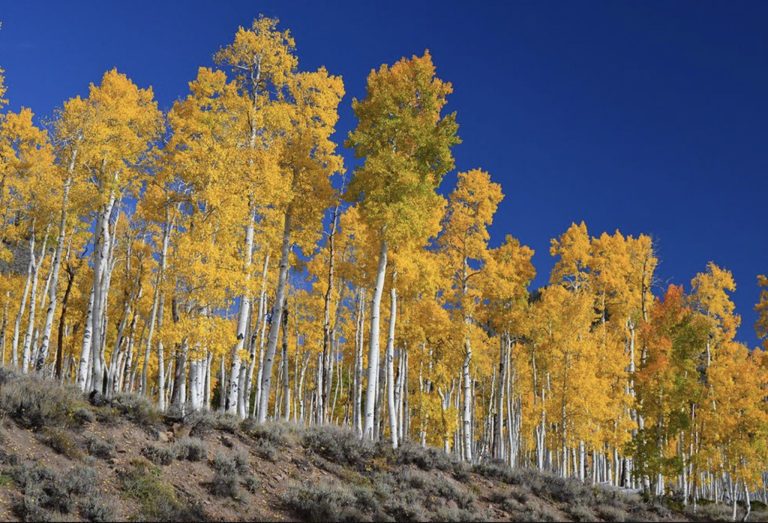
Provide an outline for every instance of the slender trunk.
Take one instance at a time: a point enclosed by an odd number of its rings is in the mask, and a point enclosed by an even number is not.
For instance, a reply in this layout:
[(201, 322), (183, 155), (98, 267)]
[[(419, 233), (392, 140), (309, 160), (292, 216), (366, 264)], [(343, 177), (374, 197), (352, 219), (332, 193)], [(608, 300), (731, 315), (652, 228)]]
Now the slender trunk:
[(271, 320), (265, 359), (263, 367), (261, 394), (257, 421), (262, 422), (266, 421), (271, 385), (272, 369), (279, 336), (280, 322), (285, 304), (285, 298), (289, 265), (290, 244), (290, 238), (292, 223), (292, 209), (289, 205), (285, 215), (278, 279), (273, 312)]
[[(318, 379), (321, 380), (323, 375), (328, 377), (331, 363), (331, 329), (330, 320), (334, 278), (335, 264), (335, 239), (338, 223), (338, 217), (340, 205), (338, 203), (333, 211), (333, 215), (329, 237), (329, 250), (328, 273), (327, 288), (324, 297), (323, 345), (323, 365), (316, 371), (322, 376)], [(328, 394), (329, 388), (322, 390), (321, 415), (320, 417), (323, 423), (327, 421), (326, 410), (327, 412)]]
[(393, 269), (391, 287), (390, 291), (391, 299), (389, 325), (389, 329), (386, 350), (386, 375), (387, 395), (391, 442), (394, 449), (398, 447), (397, 411), (395, 406), (394, 383), (394, 349), (397, 309), (397, 295), (396, 286), (397, 272)]
[[(166, 398), (166, 389), (169, 384), (166, 381), (166, 375), (171, 377), (170, 368), (173, 359), (169, 359), (167, 372), (165, 366), (164, 345), (162, 340), (158, 340), (157, 346), (158, 360), (158, 408), (161, 412), (165, 411), (167, 403)], [(165, 294), (161, 293), (159, 302), (157, 318), (158, 329), (162, 328), (164, 320), (164, 316)]]
[[(161, 254), (158, 271), (155, 280), (152, 306), (148, 323), (148, 332), (146, 341), (141, 383), (142, 394), (146, 396), (149, 394), (148, 383), (148, 369), (154, 333), (160, 302), (161, 291), (167, 260), (167, 254), (171, 230), (173, 226), (173, 221), (170, 215), (170, 210), (166, 208)], [(158, 374), (162, 374), (162, 365), (160, 362)], [(159, 398), (160, 403), (164, 403), (163, 399)], [(159, 394), (162, 398), (162, 387)]]
[(301, 424), (305, 424), (305, 409), (304, 386), (306, 376), (306, 372), (310, 358), (310, 354), (308, 351), (303, 354), (301, 369), (299, 376), (297, 392), (299, 409), (298, 419)]
[(751, 502), (749, 490), (745, 479), (742, 482), (744, 489), (745, 513), (742, 519), (742, 522), (746, 522), (751, 512)]
[(22, 357), (22, 372), (26, 374), (29, 370), (31, 362), (32, 336), (35, 325), (36, 306), (39, 274), (42, 263), (44, 259), (47, 241), (47, 231), (39, 256), (35, 256), (34, 241), (34, 222), (33, 220), (32, 235), (30, 242), (31, 248), (30, 247), (32, 271), (31, 293), (29, 307), (29, 315), (26, 334), (25, 332)]
[(7, 325), (7, 321), (9, 309), (10, 301), (10, 292), (6, 292), (5, 301), (3, 312), (2, 324), (0, 327), (0, 366), (5, 366), (6, 333)]
[(27, 276), (18, 312), (16, 316), (15, 324), (12, 342), (12, 364), (14, 368), (18, 368), (18, 347), (20, 336), (21, 325), (29, 294), (32, 280), (32, 273), (33, 265), (31, 259), (28, 267)]
[(263, 370), (265, 347), (266, 335), (268, 327), (268, 320), (266, 294), (265, 295), (264, 304), (265, 308), (262, 314), (260, 333), (259, 347), (258, 368), (256, 380), (256, 390), (252, 412), (252, 417), (257, 417), (258, 413), (258, 409), (261, 401)]
[(94, 302), (95, 289), (92, 287), (89, 298), (85, 321), (80, 361), (78, 370), (77, 383), (79, 389), (84, 392), (87, 388), (91, 369), (90, 360), (92, 336), (92, 321)]
[[(505, 460), (505, 455), (504, 441), (503, 434), (505, 389), (506, 377), (506, 355), (508, 340), (508, 334), (505, 333), (500, 337), (498, 393), (496, 397), (496, 409), (494, 427), (494, 458), (501, 460)], [(511, 428), (507, 426), (507, 431)]]
[[(188, 339), (185, 338), (177, 349), (175, 365), (174, 382), (171, 398), (171, 405), (174, 410), (184, 416), (186, 403), (186, 374), (188, 346)], [(193, 378), (196, 371), (193, 367), (194, 362), (190, 362), (190, 385), (192, 388), (192, 395), (195, 395)]]
[[(52, 263), (51, 282), (49, 289), (49, 302), (39, 350), (35, 369), (39, 372), (42, 368), (48, 355), (50, 340), (57, 300), (58, 285), (62, 254), (66, 236), (66, 223), (69, 195), (72, 182), (72, 178), (70, 173), (64, 183), (59, 224), (59, 233)], [(70, 161), (68, 173), (73, 172), (77, 150), (75, 150)]]
[(203, 395), (203, 405), (206, 410), (211, 410), (211, 391), (212, 371), (212, 367), (213, 355), (209, 350), (207, 353), (205, 363), (204, 388)]
[(282, 357), (281, 361), (283, 366), (283, 421), (290, 421), (291, 402), (290, 389), (290, 382), (288, 348), (288, 338), (287, 334), (288, 316), (288, 311), (287, 307), (284, 307), (282, 315), (281, 327), (282, 333)]
[(20, 336), (21, 324), (30, 290), (32, 279), (32, 275), (33, 265), (31, 259), (28, 265), (27, 277), (19, 309), (16, 317), (13, 337), (12, 342), (12, 363), (14, 368), (18, 368), (18, 347)]
[[(262, 333), (261, 338), (263, 341), (263, 330), (261, 327), (266, 311), (266, 287), (270, 256), (267, 252), (265, 255), (262, 273), (262, 277), (261, 290), (259, 298), (258, 314), (252, 328), (250, 348), (250, 359), (246, 384), (246, 404), (250, 405), (255, 369), (257, 360), (256, 353), (256, 347), (260, 332)], [(263, 342), (259, 347), (259, 361), (263, 356)], [(258, 390), (253, 403), (258, 403)], [(260, 389), (260, 378), (256, 387)], [(245, 411), (251, 411), (247, 407)]]
[(104, 285), (107, 275), (107, 268), (110, 243), (110, 218), (117, 198), (111, 193), (108, 202), (100, 211), (97, 220), (97, 225), (94, 237), (94, 272), (93, 287), (94, 297), (93, 312), (91, 318), (91, 334), (90, 347), (92, 371), (91, 389), (102, 392), (103, 372), (100, 356), (102, 344), (102, 333), (105, 310), (107, 305)]
[(365, 405), (363, 438), (372, 440), (374, 436), (374, 412), (378, 387), (379, 367), (379, 342), (381, 298), (383, 293), (387, 263), (387, 241), (382, 239), (379, 257), (379, 261), (371, 308), (371, 319), (368, 370), (368, 379)]
[(60, 315), (58, 328), (55, 373), (58, 380), (62, 378), (63, 349), (64, 335), (64, 329), (68, 307), (69, 299), (73, 285), (75, 273), (68, 268), (67, 271), (67, 284), (62, 301), (62, 309)]
[[(472, 356), (472, 349), (468, 331), (470, 318), (466, 310), (464, 312), (464, 322), (466, 331), (464, 334), (464, 342), (465, 356), (462, 367), (463, 389), (463, 413), (462, 417), (463, 437), (464, 459), (469, 462), (473, 461), (472, 444), (472, 381), (470, 373), (470, 368)], [(466, 299), (467, 292), (468, 266), (468, 261), (465, 257), (463, 261), (461, 288), (462, 292), (462, 307)]]
[(244, 284), (245, 292), (241, 295), (236, 337), (237, 335), (237, 340), (235, 345), (232, 350), (230, 375), (234, 378), (230, 380), (228, 395), (227, 406), (226, 410), (231, 414), (238, 414), (238, 398), (242, 397), (242, 393), (239, 389), (240, 383), (241, 352), (244, 346), (247, 327), (250, 314), (251, 298), (250, 294), (247, 290), (249, 285), (250, 277), (250, 269), (253, 253), (255, 211), (251, 207), (249, 213), (248, 224), (246, 230), (246, 236), (244, 258)]
[(462, 426), (464, 457), (466, 461), (472, 461), (472, 436), (471, 432), (472, 426), (472, 380), (470, 374), (471, 352), (471, 344), (468, 336), (464, 339), (465, 352), (465, 356), (462, 367), (463, 393), (463, 405)]
[(360, 288), (358, 296), (355, 341), (355, 363), (354, 378), (353, 419), (354, 427), (359, 436), (362, 436), (362, 415), (361, 411), (362, 403), (362, 389), (364, 330), (365, 296), (365, 288)]

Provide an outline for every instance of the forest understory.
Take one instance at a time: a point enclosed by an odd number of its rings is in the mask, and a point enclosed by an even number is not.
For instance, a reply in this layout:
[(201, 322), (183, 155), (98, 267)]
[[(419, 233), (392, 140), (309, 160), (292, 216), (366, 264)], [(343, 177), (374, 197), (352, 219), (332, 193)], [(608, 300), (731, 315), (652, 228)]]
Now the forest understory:
[[(453, 459), (441, 451), (406, 442), (396, 451), (388, 445), (361, 441), (353, 431), (334, 426), (302, 427), (293, 423), (243, 421), (229, 414), (197, 413), (182, 419), (162, 414), (140, 396), (127, 394), (107, 400), (51, 381), (17, 376), (6, 371), (0, 372), (0, 521), (102, 521), (127, 520), (208, 521), (226, 520), (323, 521), (722, 521), (731, 519), (731, 506), (701, 503), (695, 510), (673, 499), (651, 501), (606, 485), (593, 485), (528, 469), (513, 469), (495, 460), (472, 465)], [(766, 520), (768, 513), (760, 502), (753, 502), (751, 518), (756, 521)]]

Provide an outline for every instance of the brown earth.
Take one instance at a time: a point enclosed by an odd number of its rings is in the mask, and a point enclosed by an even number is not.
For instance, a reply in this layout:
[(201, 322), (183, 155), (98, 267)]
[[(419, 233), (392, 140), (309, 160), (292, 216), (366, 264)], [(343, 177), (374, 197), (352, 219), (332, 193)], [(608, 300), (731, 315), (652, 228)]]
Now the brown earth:
[[(70, 389), (37, 379), (19, 378), (0, 370), (0, 520), (202, 520), (221, 521), (370, 520), (611, 521), (669, 521), (729, 519), (728, 507), (702, 506), (695, 515), (669, 503), (648, 503), (636, 496), (525, 470), (512, 470), (495, 462), (471, 466), (453, 461), (441, 452), (408, 444), (398, 451), (359, 441), (353, 433), (336, 427), (306, 428), (281, 423), (257, 424), (212, 412), (177, 418), (159, 415), (142, 397), (120, 396), (111, 400), (89, 399)], [(753, 513), (753, 520), (765, 519), (766, 514)]]

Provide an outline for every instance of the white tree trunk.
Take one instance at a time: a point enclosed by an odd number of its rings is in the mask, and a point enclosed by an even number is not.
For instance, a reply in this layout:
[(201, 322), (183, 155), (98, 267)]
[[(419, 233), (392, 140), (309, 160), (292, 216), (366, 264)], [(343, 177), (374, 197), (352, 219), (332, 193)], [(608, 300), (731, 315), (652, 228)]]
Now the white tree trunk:
[[(507, 376), (507, 372), (506, 363), (507, 359), (506, 355), (508, 339), (508, 335), (505, 333), (499, 337), (500, 341), (499, 362), (499, 382), (498, 393), (496, 397), (496, 409), (494, 427), (494, 458), (501, 460), (505, 460), (505, 444), (503, 431), (505, 396), (505, 388)], [(510, 428), (508, 425), (507, 429), (509, 432)]]
[[(170, 211), (166, 208), (166, 218), (163, 231), (163, 236), (160, 261), (158, 270), (155, 281), (152, 306), (148, 323), (148, 333), (146, 341), (144, 359), (142, 373), (142, 381), (141, 386), (142, 394), (146, 396), (149, 394), (148, 381), (148, 368), (152, 345), (153, 338), (160, 302), (161, 289), (163, 281), (167, 260), (167, 254), (171, 230), (173, 226), (172, 219), (170, 216)], [(159, 402), (164, 404), (163, 393), (162, 387), (159, 391)], [(160, 363), (158, 375), (162, 375), (162, 363)]]
[(462, 432), (463, 438), (464, 460), (471, 462), (473, 458), (472, 449), (472, 380), (470, 374), (470, 367), (472, 351), (470, 342), (468, 336), (464, 340), (465, 350), (465, 356), (462, 368), (463, 390), (463, 397)]
[(379, 343), (380, 321), (380, 308), (385, 279), (387, 263), (387, 241), (382, 238), (378, 267), (371, 308), (371, 322), (368, 367), (368, 378), (364, 418), (363, 438), (372, 440), (374, 436), (374, 413), (378, 388), (379, 366)]
[(60, 213), (59, 228), (59, 232), (52, 265), (51, 282), (49, 289), (49, 301), (36, 366), (38, 372), (42, 369), (49, 352), (50, 339), (57, 302), (57, 298), (60, 269), (63, 249), (66, 239), (66, 223), (69, 195), (72, 183), (72, 179), (71, 174), (74, 169), (74, 164), (77, 153), (76, 148), (71, 158), (68, 170), (68, 175), (63, 187), (62, 201)]
[(292, 223), (292, 209), (290, 205), (285, 214), (283, 234), (277, 286), (273, 311), (271, 318), (270, 326), (265, 358), (263, 366), (261, 393), (259, 404), (258, 422), (266, 422), (271, 386), (272, 369), (280, 330), (285, 298), (289, 265), (290, 241)]
[[(166, 385), (165, 375), (166, 376), (164, 356), (164, 346), (162, 340), (158, 340), (158, 408), (161, 412), (165, 410), (166, 406), (166, 397), (165, 393)], [(165, 295), (161, 293), (158, 308), (158, 328), (162, 328), (164, 316), (164, 311)], [(168, 373), (170, 376), (170, 369)]]
[(84, 392), (87, 388), (88, 384), (91, 366), (90, 365), (91, 341), (92, 333), (92, 321), (95, 289), (92, 287), (90, 294), (85, 321), (84, 331), (77, 380), (77, 384), (79, 389)]
[(391, 297), (389, 328), (386, 350), (386, 373), (387, 395), (391, 442), (394, 449), (398, 447), (398, 427), (397, 410), (395, 405), (394, 382), (394, 349), (397, 309), (397, 299), (396, 282), (397, 272), (393, 270), (392, 282), (390, 291)]
[(8, 316), (10, 303), (10, 291), (6, 292), (5, 301), (3, 312), (2, 324), (0, 326), (0, 366), (5, 366), (6, 337), (6, 333)]
[(359, 292), (358, 310), (356, 322), (355, 351), (354, 387), (353, 416), (354, 427), (359, 436), (362, 436), (362, 415), (361, 411), (362, 405), (362, 385), (363, 363), (364, 328), (365, 300), (365, 289), (361, 288)]
[(32, 271), (33, 265), (31, 259), (28, 267), (27, 276), (24, 289), (21, 300), (20, 306), (16, 317), (12, 343), (12, 364), (14, 368), (18, 368), (19, 364), (18, 352), (18, 348), (20, 336), (21, 324), (30, 290), (32, 278)]
[(107, 269), (110, 241), (110, 217), (117, 198), (112, 193), (107, 203), (100, 211), (97, 220), (97, 225), (94, 237), (94, 277), (93, 282), (94, 298), (93, 311), (91, 319), (91, 343), (90, 347), (92, 370), (91, 389), (102, 392), (103, 370), (100, 354), (103, 339), (102, 333), (106, 304), (104, 283), (107, 276)]
[(36, 256), (34, 250), (34, 226), (33, 224), (32, 237), (30, 241), (31, 249), (30, 247), (32, 270), (31, 294), (30, 298), (29, 313), (27, 328), (24, 339), (22, 361), (22, 371), (25, 375), (29, 370), (32, 357), (32, 338), (35, 325), (39, 272), (45, 256), (47, 241), (47, 230), (39, 256)]
[(252, 261), (254, 237), (254, 212), (250, 209), (246, 234), (244, 258), (245, 284), (245, 292), (241, 295), (235, 346), (232, 351), (230, 375), (234, 378), (230, 380), (227, 404), (227, 412), (231, 414), (239, 414), (243, 418), (242, 409), (238, 408), (243, 397), (240, 387), (242, 381), (239, 377), (240, 375), (241, 359), (240, 354), (243, 349), (250, 315), (251, 297), (247, 289), (250, 281), (250, 268)]

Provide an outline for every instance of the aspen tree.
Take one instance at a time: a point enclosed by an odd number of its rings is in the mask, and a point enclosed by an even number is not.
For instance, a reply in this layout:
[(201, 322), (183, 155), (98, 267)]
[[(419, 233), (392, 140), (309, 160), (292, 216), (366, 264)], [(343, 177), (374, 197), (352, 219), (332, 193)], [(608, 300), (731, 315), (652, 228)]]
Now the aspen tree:
[(371, 306), (368, 378), (363, 435), (365, 439), (374, 439), (373, 427), (379, 369), (380, 304), (384, 286), (389, 246), (412, 242), (418, 244), (436, 234), (443, 205), (441, 197), (434, 192), (445, 173), (454, 166), (450, 148), (458, 142), (455, 114), (441, 116), (451, 85), (437, 78), (431, 56), (427, 52), (421, 57), (402, 59), (390, 67), (385, 65), (369, 74), (365, 99), (353, 101), (353, 108), (359, 124), (349, 135), (346, 144), (355, 150), (356, 157), (365, 159), (364, 164), (356, 170), (348, 191), (349, 199), (359, 201), (361, 214), (376, 238), (379, 247), (378, 262)]
[(677, 459), (677, 445), (682, 433), (690, 433), (693, 427), (692, 410), (690, 406), (700, 404), (703, 391), (698, 370), (701, 345), (707, 338), (707, 323), (686, 305), (682, 287), (669, 286), (662, 301), (657, 299), (650, 308), (649, 322), (644, 324), (641, 334), (643, 345), (647, 347), (646, 357), (640, 363), (636, 377), (639, 412), (645, 421), (644, 425), (634, 436), (632, 445), (637, 474), (649, 477), (652, 496), (663, 494), (665, 481), (674, 478), (682, 472), (681, 461)]
[[(330, 139), (338, 118), (337, 107), (344, 93), (341, 78), (329, 75), (322, 67), (318, 72), (295, 74), (289, 83), (292, 104), (287, 109), (293, 129), (287, 134), (281, 163), (287, 174), (285, 178), (282, 193), (285, 199), (282, 242), (275, 300), (265, 355), (258, 420), (265, 421), (267, 414), (267, 405), (271, 384), (272, 364), (277, 344), (280, 325), (274, 320), (282, 316), (290, 261), (289, 255), (293, 245), (298, 245), (308, 252), (317, 241), (319, 234), (317, 226), (325, 209), (330, 205), (333, 195), (329, 177), (343, 168), (341, 157), (335, 153), (335, 145)], [(313, 194), (307, 199), (306, 194)]]
[(279, 143), (277, 136), (285, 126), (284, 104), (279, 100), (285, 93), (287, 84), (297, 65), (297, 60), (293, 53), (295, 48), (294, 41), (289, 32), (277, 30), (277, 20), (261, 17), (254, 21), (250, 28), (239, 27), (233, 43), (216, 53), (215, 59), (218, 64), (232, 71), (234, 84), (241, 101), (238, 115), (244, 124), (242, 138), (236, 138), (242, 157), (242, 171), (238, 173), (247, 199), (247, 214), (243, 218), (245, 225), (245, 243), (242, 250), (245, 293), (240, 296), (237, 329), (237, 340), (232, 350), (231, 377), (227, 394), (227, 410), (232, 413), (238, 412), (238, 396), (241, 353), (244, 347), (247, 321), (250, 314), (251, 296), (248, 290), (251, 274), (255, 222), (257, 218), (258, 208), (270, 200), (278, 198), (279, 177), (276, 166)]
[[(707, 403), (711, 403), (711, 408), (705, 410), (703, 423), (707, 430), (701, 435), (705, 439), (704, 446), (716, 451), (722, 468), (734, 482), (734, 489), (743, 484), (745, 504), (748, 516), (750, 505), (749, 492), (760, 485), (768, 453), (766, 442), (768, 438), (768, 410), (765, 405), (766, 369), (759, 364), (764, 355), (750, 352), (746, 346), (733, 342), (725, 342), (720, 348), (708, 371)], [(733, 505), (732, 520), (737, 516), (736, 492), (731, 493)]]
[(78, 169), (78, 155), (80, 144), (83, 138), (86, 113), (86, 106), (81, 98), (77, 97), (66, 102), (63, 109), (55, 123), (55, 142), (57, 150), (58, 162), (57, 171), (61, 179), (62, 188), (58, 227), (58, 234), (53, 257), (49, 301), (41, 342), (35, 364), (35, 368), (39, 371), (43, 368), (48, 355), (55, 311), (58, 303), (58, 294), (59, 276), (65, 244), (67, 240), (67, 228), (72, 226), (68, 223), (69, 214), (70, 196)]
[(459, 173), (456, 187), (449, 197), (447, 210), (439, 243), (446, 256), (446, 260), (453, 284), (453, 302), (460, 314), (459, 320), (462, 326), (462, 346), (464, 358), (462, 366), (463, 398), (462, 427), (464, 454), (467, 461), (472, 461), (472, 397), (471, 393), (472, 381), (471, 373), (472, 355), (471, 331), (474, 329), (475, 315), (478, 300), (477, 281), (487, 256), (488, 230), (498, 205), (503, 197), (500, 185), (490, 181), (490, 175), (480, 170), (473, 170), (468, 172)]
[[(533, 250), (523, 245), (515, 238), (507, 236), (504, 243), (497, 248), (490, 250), (484, 269), (482, 284), (482, 296), (486, 305), (485, 320), (496, 336), (500, 345), (497, 401), (494, 425), (494, 457), (507, 460), (512, 465), (516, 464), (521, 444), (520, 439), (520, 422), (522, 413), (517, 409), (514, 413), (512, 408), (520, 403), (523, 392), (515, 386), (518, 379), (517, 369), (512, 367), (512, 362), (517, 362), (517, 354), (513, 359), (511, 354), (519, 339), (524, 338), (528, 296), (527, 287), (536, 274), (532, 262)], [(508, 445), (505, 445), (503, 430), (506, 421)], [(505, 419), (505, 408), (508, 414)]]
[[(4, 171), (0, 195), (7, 205), (15, 207), (16, 216), (14, 223), (18, 235), (22, 226), (28, 239), (29, 258), (28, 277), (17, 317), (13, 340), (14, 365), (18, 348), (20, 321), (24, 314), (27, 296), (29, 312), (26, 331), (23, 338), (21, 371), (27, 373), (34, 355), (33, 337), (37, 312), (39, 276), (47, 254), (46, 248), (51, 226), (50, 219), (52, 202), (56, 195), (52, 188), (53, 152), (47, 133), (33, 124), (33, 114), (31, 110), (24, 108), (18, 113), (9, 113), (4, 116), (0, 133), (3, 143), (0, 147)], [(7, 236), (6, 225), (3, 220), (3, 236)]]
[(161, 116), (154, 101), (151, 89), (139, 89), (124, 75), (114, 70), (106, 72), (99, 87), (92, 84), (89, 89), (87, 127), (84, 131), (79, 154), (82, 166), (98, 194), (95, 210), (95, 226), (93, 239), (94, 275), (92, 292), (93, 302), (90, 318), (90, 340), (84, 344), (82, 360), (87, 360), (85, 353), (89, 353), (92, 366), (92, 380), (80, 375), (78, 382), (84, 390), (86, 381), (90, 381), (93, 390), (103, 391), (103, 369), (100, 355), (104, 342), (102, 328), (108, 301), (109, 281), (107, 268), (114, 229), (112, 217), (116, 205), (124, 195), (137, 191), (141, 173), (136, 168), (144, 158), (151, 142), (159, 135), (162, 125)]

